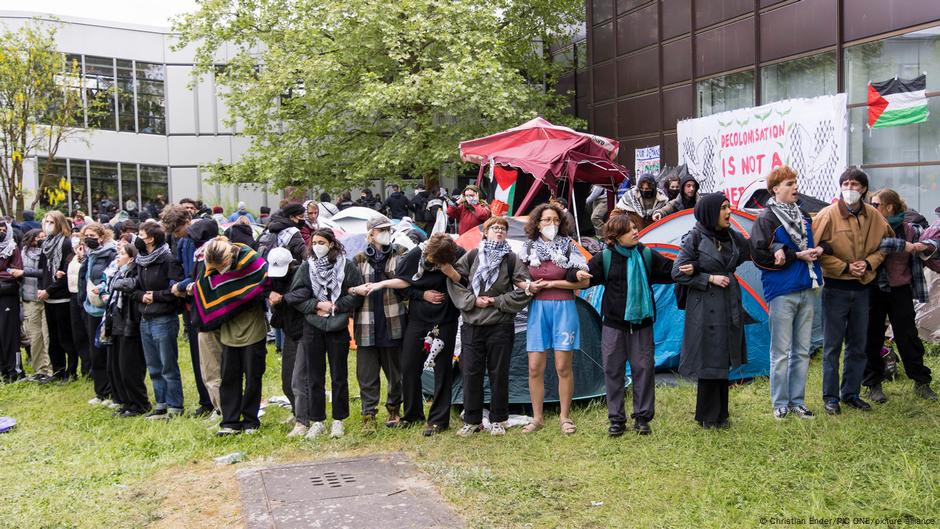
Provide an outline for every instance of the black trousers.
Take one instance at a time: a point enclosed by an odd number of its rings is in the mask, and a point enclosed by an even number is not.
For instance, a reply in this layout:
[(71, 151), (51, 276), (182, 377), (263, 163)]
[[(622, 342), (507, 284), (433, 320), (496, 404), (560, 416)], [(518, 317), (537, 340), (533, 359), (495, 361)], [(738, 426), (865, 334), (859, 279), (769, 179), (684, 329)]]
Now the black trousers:
[(98, 327), (102, 320), (102, 317), (96, 317), (91, 315), (86, 312), (84, 316), (84, 325), (86, 333), (88, 337), (88, 348), (91, 368), (90, 370), (96, 396), (102, 400), (111, 398), (111, 386), (108, 373), (107, 350), (106, 346), (100, 347), (96, 346), (94, 342)]
[(0, 376), (7, 379), (11, 380), (16, 377), (17, 363), (17, 357), (20, 347), (20, 301), (17, 294), (7, 296), (0, 296), (0, 344)]
[(306, 361), (309, 402), (310, 406), (308, 417), (310, 421), (318, 422), (326, 420), (325, 384), (327, 364), (328, 359), (331, 379), (332, 407), (332, 416), (335, 421), (349, 418), (348, 358), (350, 337), (347, 329), (331, 332), (325, 332), (304, 323), (303, 340), (303, 350), (306, 355)]
[(890, 320), (898, 350), (907, 377), (919, 384), (929, 384), (932, 380), (931, 371), (924, 363), (925, 350), (916, 327), (911, 285), (890, 288), (890, 292), (884, 292), (875, 285), (871, 288), (867, 342), (866, 346), (867, 362), (864, 374), (863, 384), (870, 387), (881, 383), (884, 378), (885, 363), (880, 353), (884, 341), (886, 329), (885, 318)]
[[(82, 303), (78, 299), (77, 293), (70, 296), (69, 310), (72, 334), (72, 348), (66, 351), (67, 359), (66, 373), (71, 377), (75, 378), (80, 373), (84, 376), (90, 376), (90, 365), (87, 334), (84, 321), (85, 313)], [(79, 362), (81, 366), (79, 369)]]
[(729, 391), (728, 380), (724, 379), (698, 379), (696, 412), (695, 415), (695, 420), (700, 423), (709, 424), (717, 424), (729, 419), (728, 408), (728, 401)]
[(298, 341), (293, 339), (286, 333), (283, 333), (283, 337), (281, 363), (281, 378), (282, 390), (290, 402), (292, 409), (297, 410), (296, 405), (294, 392), (292, 386), (292, 382), (298, 348)]
[[(72, 323), (69, 303), (46, 303), (44, 305), (46, 313), (46, 317), (49, 336), (49, 354), (54, 376), (61, 377), (66, 375), (66, 356), (69, 355), (70, 365), (77, 365), (77, 357), (73, 342)], [(75, 327), (84, 329), (84, 322)]]
[[(424, 350), (424, 339), (435, 324), (410, 319), (407, 324), (402, 341), (401, 375), (402, 381), (403, 419), (410, 422), (421, 422), (425, 420), (422, 384), (423, 365), (428, 355)], [(434, 391), (427, 422), (432, 425), (436, 425), (443, 429), (448, 427), (451, 415), (453, 374), (452, 362), (457, 330), (457, 322), (439, 324), (439, 338), (445, 343), (444, 348), (435, 359), (434, 372)]]
[(184, 323), (184, 329), (190, 345), (191, 359), (199, 402), (199, 406), (203, 408), (210, 409), (214, 408), (202, 377), (199, 352), (198, 330), (193, 327), (190, 322), (190, 313), (184, 311), (182, 319)]
[(488, 374), (490, 391), (490, 422), (500, 422), (508, 420), (508, 389), (509, 369), (514, 337), (514, 322), (510, 322), (494, 325), (480, 326), (464, 323), (461, 330), (462, 348), (460, 360), (460, 368), (462, 373), (464, 397), (464, 423), (476, 425), (481, 424), (484, 399), (484, 374)]
[(265, 339), (254, 344), (242, 347), (223, 346), (222, 353), (220, 395), (222, 418), (220, 426), (235, 429), (256, 429), (261, 425), (258, 416), (262, 392), (262, 380), (265, 369), (265, 358), (266, 354)]
[(124, 410), (144, 413), (150, 409), (150, 405), (145, 380), (147, 374), (146, 363), (140, 336), (114, 336), (108, 355), (109, 373), (111, 377), (112, 393)]

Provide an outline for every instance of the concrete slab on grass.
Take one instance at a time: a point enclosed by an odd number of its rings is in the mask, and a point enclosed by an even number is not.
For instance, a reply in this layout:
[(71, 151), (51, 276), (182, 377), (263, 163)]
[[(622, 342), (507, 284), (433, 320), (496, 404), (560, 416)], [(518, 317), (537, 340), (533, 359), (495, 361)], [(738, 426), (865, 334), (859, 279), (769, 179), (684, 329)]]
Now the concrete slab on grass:
[(236, 474), (239, 481), (247, 529), (278, 529), (325, 528), (413, 529), (423, 528), (450, 529), (463, 528), (463, 524), (428, 481), (420, 476), (404, 454), (394, 453), (353, 458), (240, 470)]

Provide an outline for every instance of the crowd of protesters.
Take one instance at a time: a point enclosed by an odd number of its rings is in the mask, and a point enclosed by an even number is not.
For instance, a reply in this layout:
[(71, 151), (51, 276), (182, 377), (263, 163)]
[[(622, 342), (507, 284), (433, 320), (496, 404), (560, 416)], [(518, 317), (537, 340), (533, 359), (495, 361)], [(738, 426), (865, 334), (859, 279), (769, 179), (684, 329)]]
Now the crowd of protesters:
[[(935, 400), (914, 304), (936, 305), (938, 293), (929, 276), (940, 269), (940, 225), (921, 226), (894, 189), (870, 190), (867, 174), (853, 166), (840, 175), (840, 197), (811, 217), (800, 206), (796, 172), (783, 165), (767, 176), (768, 201), (748, 235), (732, 227), (730, 201), (721, 193), (701, 194), (693, 177), (665, 179), (660, 189), (654, 177), (645, 174), (614, 203), (596, 188), (587, 201), (604, 246), (588, 258), (575, 236), (574, 219), (560, 200), (536, 206), (527, 217), (521, 249), (514, 251), (508, 242), (509, 220), (492, 214), (478, 187), (470, 185), (454, 198), (443, 189), (418, 187), (411, 199), (393, 185), (384, 201), (365, 188), (355, 203), (346, 191), (335, 204), (328, 197), (260, 209), (257, 218), (243, 202), (229, 215), (189, 198), (165, 205), (157, 218), (88, 219), (51, 210), (37, 222), (29, 211), (20, 223), (0, 222), (0, 373), (6, 383), (26, 377), (20, 348), (25, 343), (34, 383), (67, 383), (85, 375), (93, 381), (89, 404), (111, 408), (115, 416), (165, 420), (186, 414), (178, 342), (181, 329), (189, 344), (198, 401), (190, 413), (218, 421), (218, 436), (257, 432), (270, 327), (276, 330), (281, 363), (280, 386), (293, 411), (288, 437), (343, 437), (350, 410), (348, 359), (353, 339), (363, 433), (376, 432), (384, 393), (384, 426), (395, 428), (421, 426), (428, 437), (450, 428), (453, 377), (461, 376), (464, 399), (460, 437), (483, 431), (485, 379), (489, 386), (489, 433), (503, 436), (509, 416), (509, 371), (517, 313), (527, 308), (528, 379), (533, 418), (522, 430), (530, 435), (545, 427), (544, 400), (548, 350), (553, 352), (560, 404), (558, 429), (569, 436), (578, 430), (570, 409), (574, 392), (573, 353), (583, 347), (574, 291), (603, 284), (601, 344), (611, 437), (626, 432), (625, 369), (629, 363), (632, 377), (632, 430), (649, 435), (655, 411), (654, 326), (657, 315), (652, 285), (674, 283), (677, 305), (686, 312), (679, 374), (697, 381), (696, 421), (704, 428), (729, 428), (729, 372), (749, 361), (744, 329), (748, 321), (735, 271), (748, 259), (759, 268), (770, 319), (770, 398), (773, 417), (814, 418), (805, 396), (814, 312), (819, 296), (824, 317), (822, 402), (825, 413), (838, 414), (843, 406), (870, 411), (861, 391), (876, 404), (886, 402), (883, 345), (889, 320), (900, 357), (917, 397)], [(642, 227), (682, 210), (692, 210), (696, 222), (673, 260), (639, 242)], [(322, 221), (354, 205), (377, 210), (366, 223), (366, 249), (349, 256), (339, 236)], [(395, 221), (408, 218), (426, 234), (410, 249), (392, 240)], [(454, 238), (476, 228), (482, 232), (480, 245), (466, 252)], [(425, 414), (422, 372), (433, 372), (433, 398)]]

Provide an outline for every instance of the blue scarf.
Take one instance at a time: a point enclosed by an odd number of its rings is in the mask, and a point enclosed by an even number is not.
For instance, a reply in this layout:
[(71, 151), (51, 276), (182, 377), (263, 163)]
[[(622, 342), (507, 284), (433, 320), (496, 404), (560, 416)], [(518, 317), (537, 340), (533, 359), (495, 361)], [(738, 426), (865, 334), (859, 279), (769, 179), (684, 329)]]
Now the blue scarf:
[(632, 324), (639, 324), (648, 318), (652, 318), (654, 309), (645, 264), (641, 253), (636, 246), (628, 248), (616, 243), (613, 248), (616, 252), (625, 257), (626, 261), (625, 275), (627, 288), (626, 303), (624, 314), (624, 320)]

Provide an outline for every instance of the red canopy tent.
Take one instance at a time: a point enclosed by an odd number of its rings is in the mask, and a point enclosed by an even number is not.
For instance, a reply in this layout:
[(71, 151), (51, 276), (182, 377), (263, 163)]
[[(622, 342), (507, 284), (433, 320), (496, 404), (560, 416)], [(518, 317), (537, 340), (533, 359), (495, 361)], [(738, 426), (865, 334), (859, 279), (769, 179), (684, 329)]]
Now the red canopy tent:
[[(572, 204), (576, 207), (573, 193), (575, 181), (607, 187), (611, 191), (615, 191), (617, 187), (628, 175), (627, 169), (616, 162), (620, 142), (600, 136), (579, 132), (569, 128), (554, 125), (541, 117), (537, 117), (517, 127), (486, 137), (465, 141), (459, 144), (461, 160), (480, 164), (478, 183), (482, 180), (485, 168), (491, 167), (491, 178), (497, 180), (500, 187), (513, 184), (515, 180), (504, 185), (500, 168), (512, 167), (529, 174), (537, 181), (547, 186), (553, 196), (557, 194), (559, 181), (568, 181)], [(532, 185), (518, 208), (510, 214), (517, 215), (524, 214), (532, 204), (540, 186)]]

